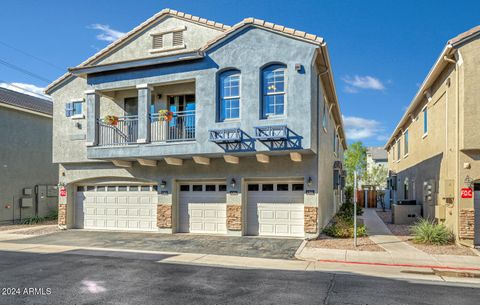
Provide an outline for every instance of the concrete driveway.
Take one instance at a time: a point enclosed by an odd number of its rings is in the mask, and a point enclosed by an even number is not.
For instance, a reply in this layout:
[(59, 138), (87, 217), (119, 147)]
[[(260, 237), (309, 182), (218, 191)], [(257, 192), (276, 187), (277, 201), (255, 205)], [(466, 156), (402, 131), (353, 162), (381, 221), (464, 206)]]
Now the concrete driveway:
[(104, 248), (110, 248), (154, 251), (188, 253), (197, 253), (222, 255), (281, 259), (293, 259), (296, 251), (303, 241), (298, 239), (263, 238), (255, 237), (240, 237), (176, 234), (172, 235), (168, 234), (146, 233), (94, 231), (76, 230), (68, 230), (61, 232), (40, 236), (12, 241), (10, 239), (10, 243), (38, 244)]

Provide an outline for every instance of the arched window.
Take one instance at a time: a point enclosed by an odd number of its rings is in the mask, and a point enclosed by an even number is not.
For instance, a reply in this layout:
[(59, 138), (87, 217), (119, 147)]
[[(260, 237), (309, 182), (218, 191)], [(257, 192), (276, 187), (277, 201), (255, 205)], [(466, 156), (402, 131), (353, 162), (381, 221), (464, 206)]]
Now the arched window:
[(220, 81), (219, 88), (220, 99), (219, 104), (219, 120), (222, 121), (230, 119), (236, 119), (240, 117), (240, 71), (236, 70), (229, 70), (220, 74), (219, 83)]
[(286, 66), (279, 64), (275, 64), (265, 67), (262, 72), (262, 85), (263, 89), (262, 110), (262, 117), (265, 118), (272, 116), (285, 115), (285, 97), (286, 89), (285, 78), (285, 74)]

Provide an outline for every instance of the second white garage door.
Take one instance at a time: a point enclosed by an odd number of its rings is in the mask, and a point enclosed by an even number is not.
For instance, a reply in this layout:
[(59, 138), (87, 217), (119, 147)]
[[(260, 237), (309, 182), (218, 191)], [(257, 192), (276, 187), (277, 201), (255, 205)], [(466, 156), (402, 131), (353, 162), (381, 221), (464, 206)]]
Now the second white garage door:
[(200, 183), (180, 184), (179, 209), (180, 219), (179, 232), (202, 233), (227, 234), (226, 221), (226, 184), (204, 183)]
[(274, 236), (281, 236), (304, 237), (304, 200), (303, 183), (269, 182), (267, 183), (249, 183), (247, 186), (248, 191), (247, 202), (247, 235)]

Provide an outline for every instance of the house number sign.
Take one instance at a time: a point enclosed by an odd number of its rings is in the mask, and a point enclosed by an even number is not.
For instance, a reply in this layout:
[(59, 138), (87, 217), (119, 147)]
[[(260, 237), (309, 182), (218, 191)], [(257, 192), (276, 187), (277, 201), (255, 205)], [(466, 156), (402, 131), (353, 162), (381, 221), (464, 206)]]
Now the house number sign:
[(462, 188), (461, 191), (461, 198), (467, 199), (472, 198), (473, 198), (473, 192), (472, 188)]

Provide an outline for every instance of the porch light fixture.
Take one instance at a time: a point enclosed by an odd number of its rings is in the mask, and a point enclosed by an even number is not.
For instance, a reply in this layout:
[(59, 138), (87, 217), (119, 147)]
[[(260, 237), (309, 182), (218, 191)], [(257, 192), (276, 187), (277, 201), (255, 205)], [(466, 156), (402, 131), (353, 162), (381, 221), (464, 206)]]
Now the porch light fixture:
[(468, 185), (468, 187), (471, 187), (473, 183), (473, 179), (471, 178), (467, 175), (465, 178), (464, 183)]
[(307, 182), (307, 186), (311, 187), (313, 183), (313, 181), (311, 177), (309, 177)]
[(231, 189), (232, 187), (234, 189), (236, 185), (236, 181), (233, 177), (230, 182)]
[(162, 189), (166, 188), (167, 184), (168, 183), (164, 180), (162, 180), (160, 186)]

